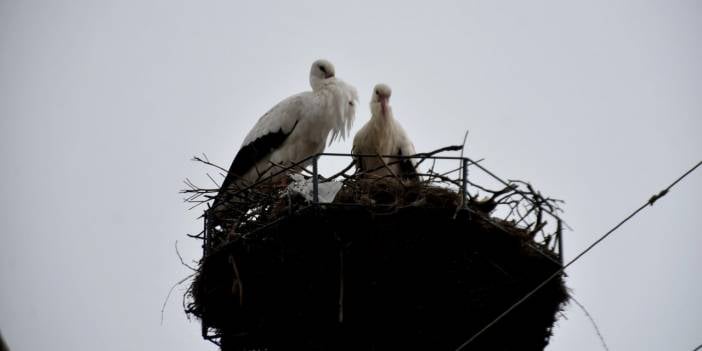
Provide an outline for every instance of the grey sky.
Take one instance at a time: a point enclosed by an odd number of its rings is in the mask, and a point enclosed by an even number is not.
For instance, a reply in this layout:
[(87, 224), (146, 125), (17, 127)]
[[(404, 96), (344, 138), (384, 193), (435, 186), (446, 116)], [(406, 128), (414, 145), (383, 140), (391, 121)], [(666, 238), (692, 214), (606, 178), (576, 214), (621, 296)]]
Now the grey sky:
[[(368, 119), (368, 99), (374, 83), (386, 82), (393, 88), (392, 107), (420, 152), (459, 142), (465, 129), (470, 129), (469, 154), (504, 177), (528, 180), (549, 195), (567, 200), (565, 218), (574, 229), (565, 236), (566, 259), (575, 255), (630, 211), (702, 158), (702, 4), (698, 1), (435, 1), (431, 3), (295, 1), (245, 3), (222, 1), (0, 1), (0, 156), (2, 160), (0, 226), (0, 330), (13, 350), (214, 350), (199, 337), (199, 323), (186, 321), (177, 295), (169, 302), (163, 326), (159, 325), (161, 304), (170, 286), (189, 273), (179, 264), (172, 245), (176, 239), (187, 260), (199, 258), (199, 243), (184, 236), (199, 230), (198, 211), (187, 212), (178, 192), (185, 176), (204, 182), (204, 168), (187, 161), (195, 153), (206, 152), (213, 161), (227, 166), (254, 120), (280, 99), (308, 88), (307, 73), (312, 60), (323, 56), (335, 63), (338, 76), (357, 87), (362, 101), (354, 133)], [(702, 294), (699, 219), (702, 172), (698, 172), (569, 270), (568, 285), (595, 317), (612, 350), (690, 350), (702, 342)], [(582, 312), (572, 305), (558, 323), (550, 350), (599, 350), (599, 341)], [(334, 145), (330, 150), (349, 151), (349, 140)]]

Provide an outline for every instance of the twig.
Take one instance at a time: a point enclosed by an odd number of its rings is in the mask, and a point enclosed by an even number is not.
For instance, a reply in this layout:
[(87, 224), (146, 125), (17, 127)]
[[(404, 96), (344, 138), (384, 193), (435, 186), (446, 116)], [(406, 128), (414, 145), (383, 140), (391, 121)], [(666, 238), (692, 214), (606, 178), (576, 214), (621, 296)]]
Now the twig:
[(236, 263), (236, 261), (233, 256), (229, 256), (229, 260), (231, 264), (235, 275), (232, 287), (232, 293), (234, 293), (238, 290), (239, 300), (239, 306), (243, 306), (243, 288), (238, 267)]
[(164, 312), (168, 301), (174, 289), (185, 282), (189, 279), (193, 277), (196, 273), (192, 273), (178, 282), (176, 283), (170, 288), (168, 293), (163, 303), (161, 310), (161, 319), (160, 324), (163, 325), (164, 316)]
[(178, 257), (182, 265), (192, 270), (193, 271), (197, 271), (197, 269), (185, 263), (178, 249), (178, 242), (176, 239), (175, 244), (175, 250)]
[(211, 162), (209, 160), (205, 154), (204, 153), (202, 154), (203, 158), (197, 157), (199, 156), (194, 156), (192, 160), (195, 161), (200, 162), (207, 165), (217, 168), (226, 173), (228, 172), (227, 170), (222, 167)]
[(463, 140), (461, 150), (460, 157), (463, 158), (464, 152), (465, 147), (469, 133), (469, 130), (466, 130)]
[(329, 180), (333, 180), (342, 175), (343, 175), (350, 169), (354, 166), (356, 161), (352, 159), (351, 163), (339, 172), (325, 179)]
[(209, 173), (206, 173), (207, 176), (213, 183), (217, 188), (220, 188), (220, 185), (211, 177)]
[(597, 324), (586, 308), (573, 296), (571, 295), (571, 299), (585, 314), (590, 321), (597, 335), (601, 342), (604, 349), (608, 351), (609, 351), (609, 349), (605, 340), (599, 329)]

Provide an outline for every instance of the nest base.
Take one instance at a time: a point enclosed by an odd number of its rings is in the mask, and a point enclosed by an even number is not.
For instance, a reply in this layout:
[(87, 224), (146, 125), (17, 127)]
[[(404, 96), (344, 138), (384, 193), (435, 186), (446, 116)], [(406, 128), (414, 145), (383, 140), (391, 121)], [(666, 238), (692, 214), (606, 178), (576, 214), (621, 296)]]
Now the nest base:
[[(318, 205), (286, 217), (246, 238), (240, 237), (212, 251), (202, 261), (199, 273), (191, 289), (192, 301), (189, 312), (201, 318), (206, 331), (219, 338), (222, 350), (382, 350), (397, 349), (420, 350), (454, 350), (516, 301), (561, 267), (556, 256), (532, 240), (526, 231), (506, 222), (498, 223), (471, 209), (408, 207), (380, 214), (361, 206)], [(473, 342), (466, 350), (544, 350), (557, 314), (568, 296), (562, 277), (558, 277)]]

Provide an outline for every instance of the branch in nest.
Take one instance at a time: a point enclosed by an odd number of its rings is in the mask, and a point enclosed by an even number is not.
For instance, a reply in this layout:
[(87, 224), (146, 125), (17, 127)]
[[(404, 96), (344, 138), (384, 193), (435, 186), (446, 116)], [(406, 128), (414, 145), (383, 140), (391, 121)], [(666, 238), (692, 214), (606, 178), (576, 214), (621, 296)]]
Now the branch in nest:
[(333, 180), (340, 176), (345, 176), (345, 173), (354, 166), (356, 162), (355, 159), (351, 161), (351, 163), (339, 172), (325, 179), (328, 180)]
[(176, 239), (175, 244), (175, 250), (178, 257), (182, 265), (188, 268), (193, 271), (197, 271), (197, 269), (185, 263), (179, 251), (178, 246), (178, 242)]
[(222, 167), (211, 162), (209, 160), (206, 155), (206, 154), (203, 153), (201, 158), (197, 156), (194, 156), (192, 159), (193, 161), (200, 162), (209, 166), (215, 167), (216, 168), (226, 173), (228, 172), (227, 170)]

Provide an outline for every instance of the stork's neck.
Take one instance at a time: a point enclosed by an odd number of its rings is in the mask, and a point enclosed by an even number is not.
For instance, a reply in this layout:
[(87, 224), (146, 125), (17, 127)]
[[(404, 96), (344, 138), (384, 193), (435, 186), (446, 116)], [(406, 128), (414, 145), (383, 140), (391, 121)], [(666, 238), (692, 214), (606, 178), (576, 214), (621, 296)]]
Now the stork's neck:
[(394, 116), (393, 117), (392, 107), (388, 104), (384, 112), (379, 102), (373, 102), (371, 105), (372, 118), (376, 123), (381, 124), (386, 124), (393, 120)]
[(312, 76), (310, 78), (310, 84), (314, 92), (318, 92), (337, 82), (336, 77), (324, 78), (320, 78)]

